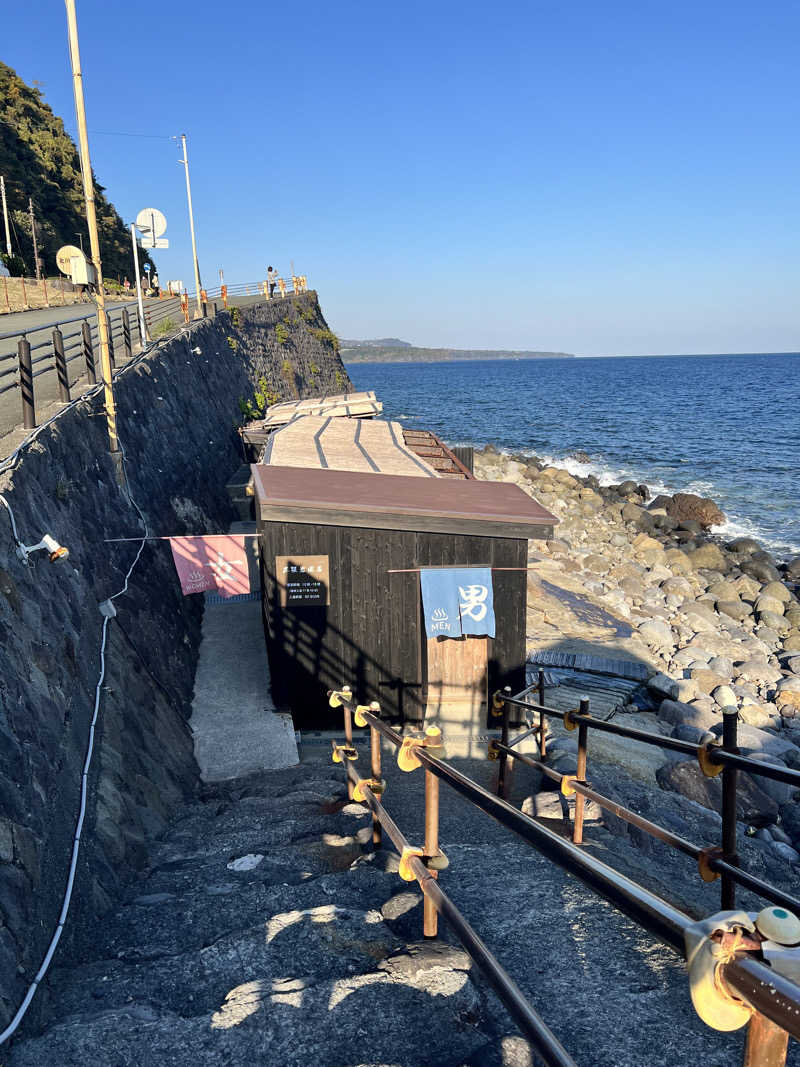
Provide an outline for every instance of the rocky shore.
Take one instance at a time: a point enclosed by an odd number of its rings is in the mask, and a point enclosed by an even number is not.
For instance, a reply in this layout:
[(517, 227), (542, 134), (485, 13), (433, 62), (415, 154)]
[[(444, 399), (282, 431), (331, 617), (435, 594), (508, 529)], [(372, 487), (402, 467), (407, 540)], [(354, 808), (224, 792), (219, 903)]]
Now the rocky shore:
[[(714, 501), (683, 493), (651, 499), (647, 487), (630, 482), (604, 488), (593, 476), (582, 478), (531, 457), (499, 453), (492, 445), (475, 453), (476, 477), (517, 483), (560, 518), (552, 541), (531, 542), (527, 626), (529, 655), (548, 649), (595, 653), (646, 664), (648, 680), (611, 702), (610, 713), (633, 725), (699, 743), (721, 735), (723, 711), (737, 710), (740, 751), (757, 759), (800, 769), (800, 558), (779, 562), (749, 537), (723, 543), (710, 529), (725, 520)], [(642, 786), (659, 812), (681, 797), (681, 811), (699, 833), (712, 834), (719, 807), (719, 781), (703, 777), (695, 761), (629, 742), (595, 735), (590, 742), (590, 763), (616, 799), (643, 802)], [(739, 774), (742, 847), (756, 867), (779, 882), (792, 883), (800, 865), (800, 795), (788, 785)], [(576, 741), (556, 727), (548, 758), (561, 772), (574, 773)], [(602, 825), (620, 835), (630, 830), (605, 814)]]

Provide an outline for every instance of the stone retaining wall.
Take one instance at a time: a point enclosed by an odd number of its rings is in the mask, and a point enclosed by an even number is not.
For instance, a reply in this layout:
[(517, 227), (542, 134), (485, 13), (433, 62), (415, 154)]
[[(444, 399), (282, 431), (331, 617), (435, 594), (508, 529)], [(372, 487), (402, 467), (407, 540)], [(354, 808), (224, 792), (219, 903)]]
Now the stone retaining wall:
[[(119, 590), (139, 545), (132, 543), (105, 544), (103, 538), (134, 537), (142, 531), (138, 515), (116, 482), (109, 454), (100, 396), (66, 410), (23, 455), (15, 470), (0, 477), (0, 490), (13, 508), (21, 540), (32, 545), (48, 532), (69, 549), (69, 558), (51, 564), (43, 551), (35, 554), (27, 568), (16, 556), (5, 510), (0, 507), (0, 1024), (7, 1023), (40, 964), (57, 921), (65, 886), (79, 803), (79, 790), (98, 675), (102, 619), (97, 605)], [(331, 341), (314, 292), (294, 298), (255, 305), (200, 322), (123, 372), (116, 387), (120, 438), (124, 446), (131, 493), (146, 515), (151, 535), (223, 531), (234, 516), (224, 486), (243, 458), (235, 425), (240, 419), (239, 398), (251, 398), (259, 380), (281, 399), (343, 390), (350, 382)], [(87, 815), (72, 907), (60, 952), (79, 953), (82, 936), (119, 896), (126, 883), (145, 862), (149, 842), (165, 828), (175, 807), (196, 789), (198, 778), (188, 723), (202, 609), (199, 598), (181, 598), (166, 541), (147, 542), (126, 594), (114, 601), (119, 615), (111, 621)]]

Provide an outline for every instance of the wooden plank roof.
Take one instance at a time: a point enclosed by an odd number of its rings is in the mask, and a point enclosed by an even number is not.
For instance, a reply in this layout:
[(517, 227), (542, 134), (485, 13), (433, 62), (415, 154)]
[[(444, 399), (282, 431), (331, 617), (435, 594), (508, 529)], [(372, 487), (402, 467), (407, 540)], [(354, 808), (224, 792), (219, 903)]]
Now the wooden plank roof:
[(267, 441), (262, 458), (263, 463), (276, 466), (327, 469), (367, 473), (379, 473), (421, 478), (438, 478), (435, 467), (406, 445), (400, 424), (386, 420), (366, 420), (313, 415), (303, 415), (273, 432)]
[(282, 402), (271, 406), (263, 419), (256, 420), (246, 425), (241, 432), (245, 440), (251, 443), (263, 442), (269, 432), (287, 424), (300, 416), (315, 415), (330, 417), (355, 418), (370, 418), (381, 413), (384, 406), (377, 399), (374, 391), (363, 391), (345, 394), (308, 398), (300, 400)]
[(516, 485), (472, 479), (443, 479), (334, 470), (329, 468), (305, 468), (258, 464), (253, 469), (258, 514), (262, 520), (382, 529), (391, 529), (469, 534), (488, 537), (541, 538), (549, 536), (558, 519)]

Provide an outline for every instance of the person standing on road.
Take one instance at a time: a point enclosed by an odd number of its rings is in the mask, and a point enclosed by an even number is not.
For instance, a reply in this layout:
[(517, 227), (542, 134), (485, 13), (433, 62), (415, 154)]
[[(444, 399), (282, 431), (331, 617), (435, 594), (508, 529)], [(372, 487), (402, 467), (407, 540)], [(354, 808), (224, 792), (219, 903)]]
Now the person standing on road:
[(276, 273), (270, 264), (267, 271), (267, 277), (269, 292), (269, 297), (273, 299), (276, 282)]

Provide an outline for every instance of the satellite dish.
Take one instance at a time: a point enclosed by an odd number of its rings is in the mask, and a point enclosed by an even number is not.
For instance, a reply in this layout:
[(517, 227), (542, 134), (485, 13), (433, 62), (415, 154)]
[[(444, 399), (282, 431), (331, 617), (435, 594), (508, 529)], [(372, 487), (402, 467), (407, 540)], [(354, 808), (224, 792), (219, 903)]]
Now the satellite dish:
[(148, 237), (152, 239), (160, 237), (166, 231), (167, 225), (167, 221), (164, 215), (158, 209), (150, 208), (145, 208), (139, 212), (136, 218), (136, 225), (139, 230)]
[(83, 259), (85, 254), (78, 247), (70, 245), (65, 245), (60, 248), (56, 255), (56, 260), (59, 270), (66, 275), (71, 275), (71, 260), (76, 257)]

